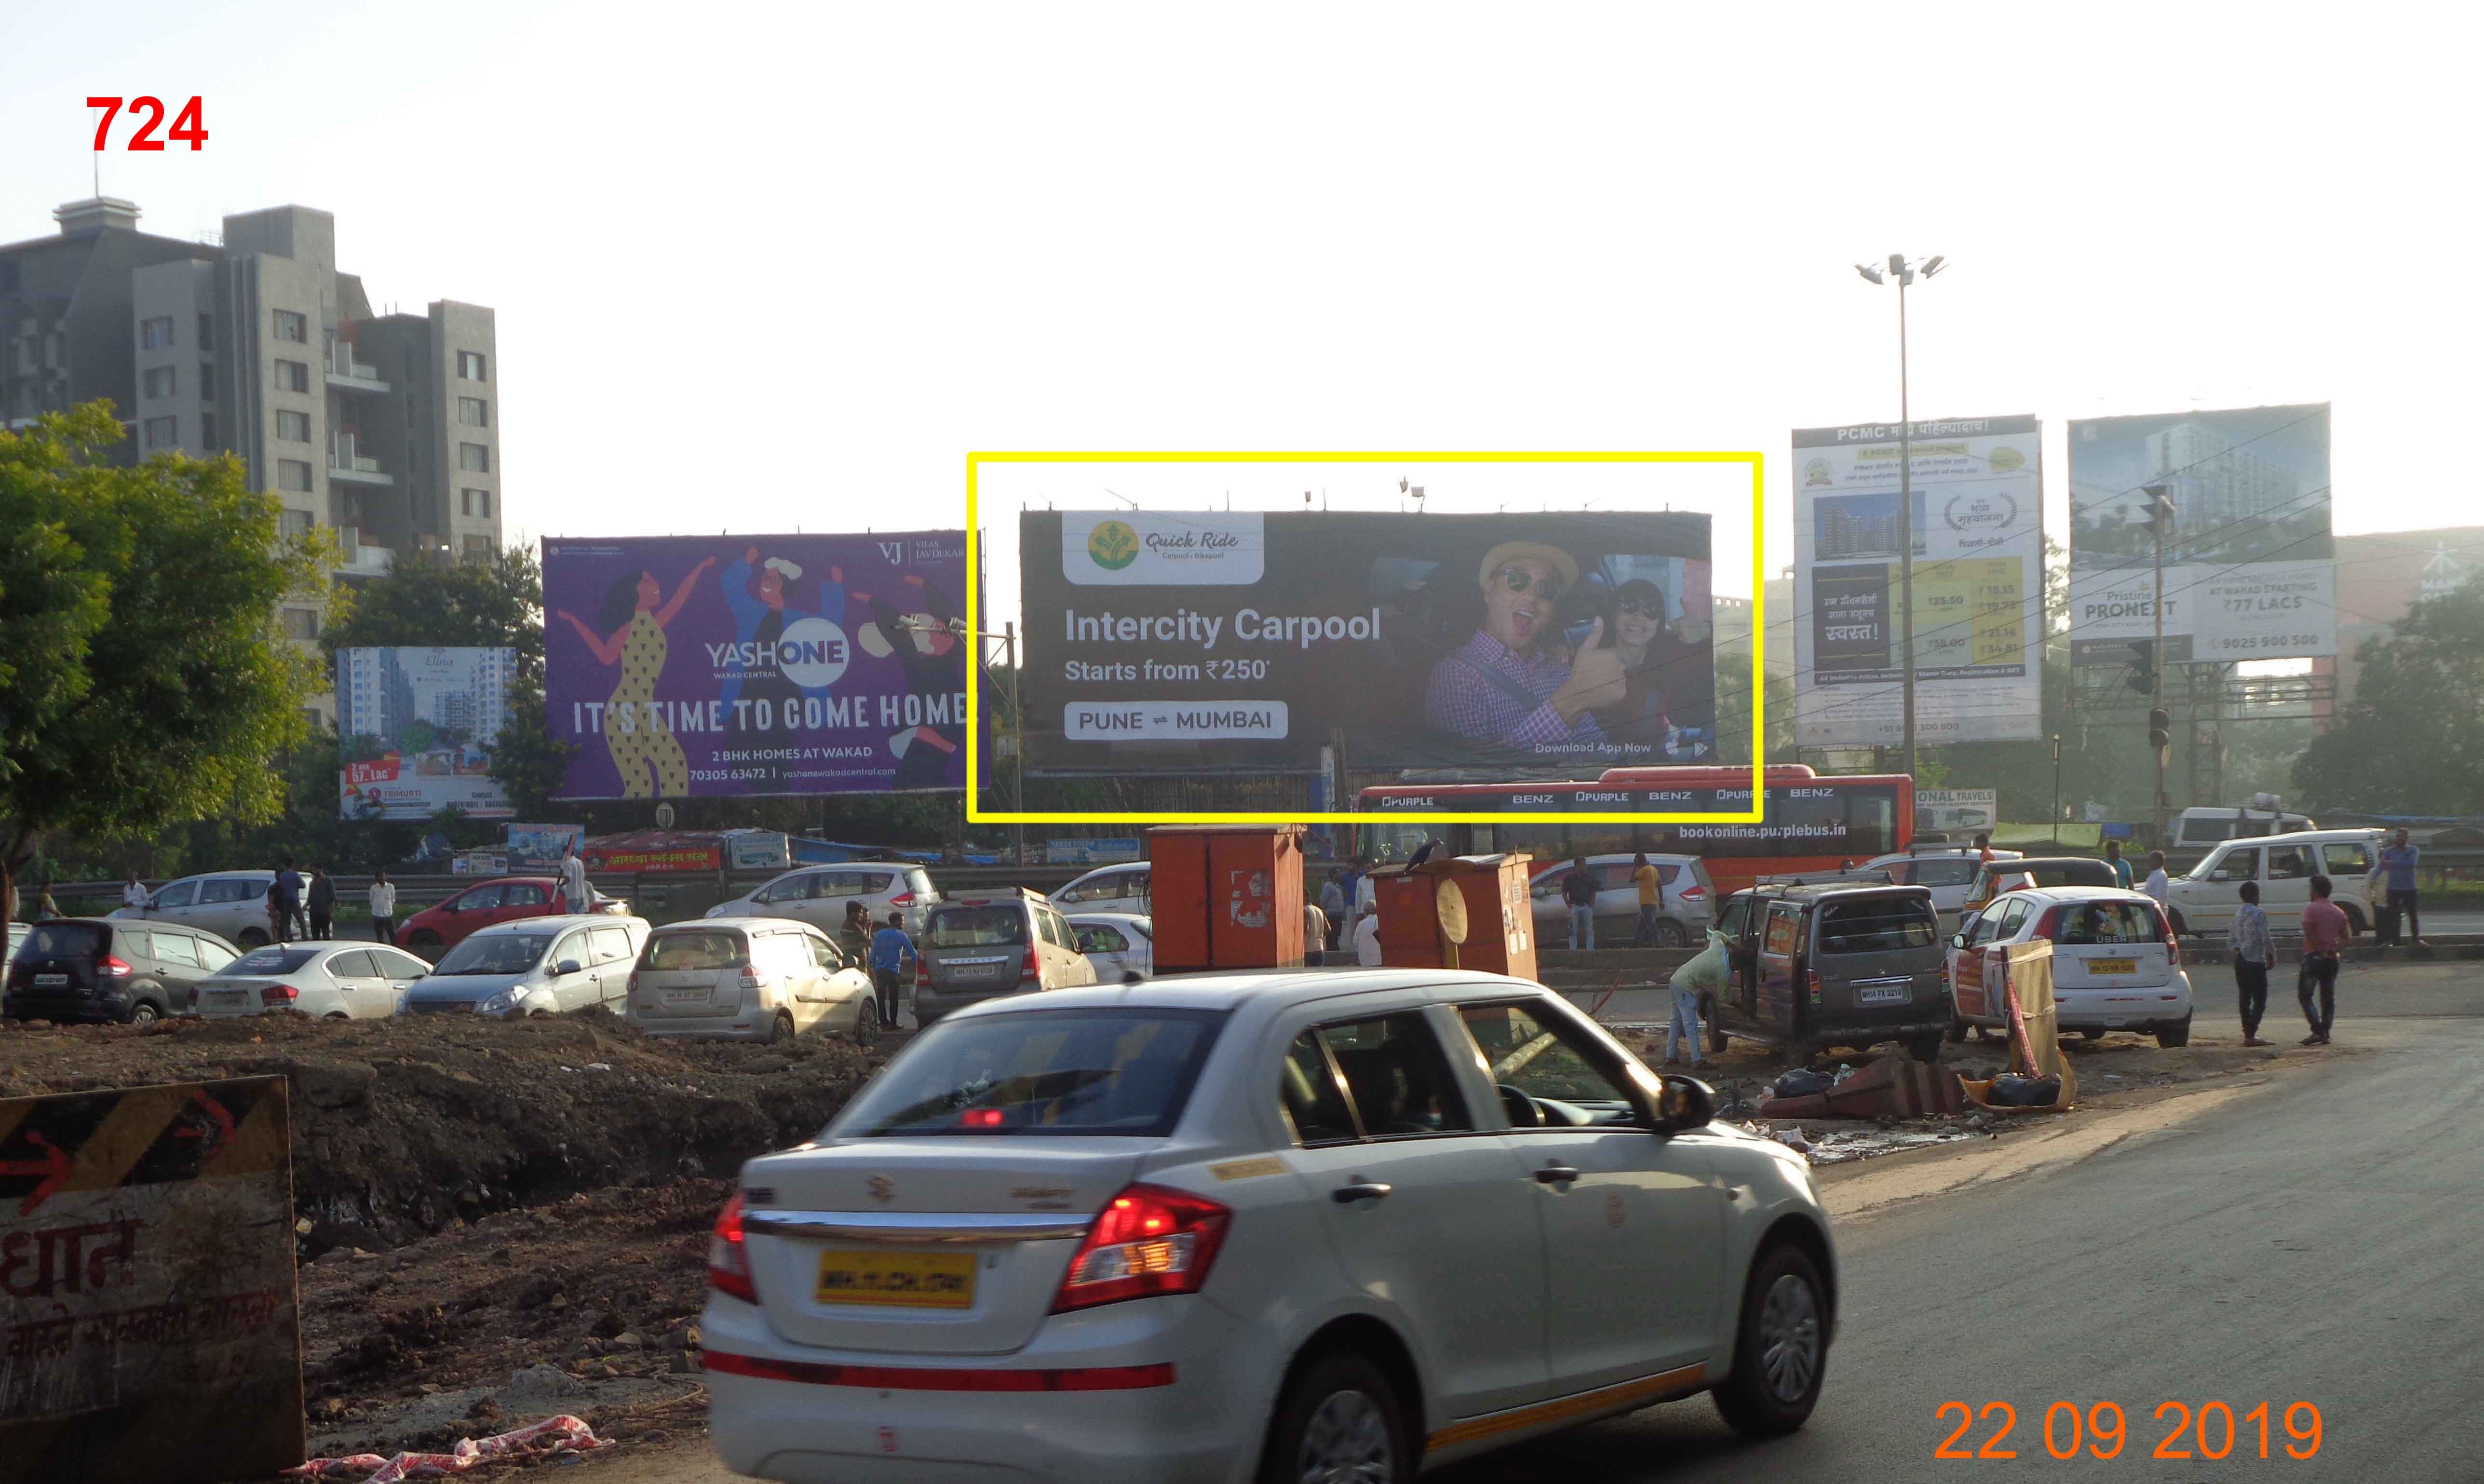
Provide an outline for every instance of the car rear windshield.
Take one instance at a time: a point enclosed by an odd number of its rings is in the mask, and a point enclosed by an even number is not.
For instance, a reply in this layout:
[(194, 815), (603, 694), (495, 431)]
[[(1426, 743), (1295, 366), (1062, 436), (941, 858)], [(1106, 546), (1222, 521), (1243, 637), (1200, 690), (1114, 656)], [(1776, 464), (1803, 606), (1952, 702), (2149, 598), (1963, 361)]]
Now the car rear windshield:
[(433, 971), (437, 976), (516, 974), (531, 971), (553, 942), (550, 934), (478, 934), (469, 937), (448, 952)]
[(2101, 860), (2036, 862), (2019, 868), (1992, 873), (1995, 879), (2023, 886), (2030, 880), (2038, 887), (2075, 885), (2114, 886), (2118, 884), (2118, 877), (2108, 863)]
[(1930, 902), (1907, 898), (1875, 898), (1857, 902), (1830, 903), (1822, 907), (1819, 931), (1820, 952), (1824, 955), (1848, 955), (1885, 952), (1930, 946), (1937, 938), (1935, 916)]
[(651, 971), (686, 971), (716, 970), (738, 966), (745, 960), (744, 941), (742, 934), (718, 930), (658, 934), (648, 941), (643, 967)]
[(1004, 905), (940, 907), (932, 913), (927, 930), (927, 946), (934, 948), (975, 947), (1025, 944), (1028, 940), (1025, 908)]
[(296, 948), (279, 945), (267, 945), (254, 951), (228, 966), (226, 973), (237, 975), (286, 974), (295, 972), (316, 956), (318, 950)]
[(860, 1092), (822, 1136), (837, 1138), (976, 1135), (1165, 1137), (1172, 1134), (1226, 1014), (1220, 1010), (1116, 1009), (1014, 1012), (944, 1020), (923, 1033)]
[(86, 958), (103, 952), (108, 929), (93, 924), (56, 924), (36, 925), (20, 951), (20, 957), (33, 958)]

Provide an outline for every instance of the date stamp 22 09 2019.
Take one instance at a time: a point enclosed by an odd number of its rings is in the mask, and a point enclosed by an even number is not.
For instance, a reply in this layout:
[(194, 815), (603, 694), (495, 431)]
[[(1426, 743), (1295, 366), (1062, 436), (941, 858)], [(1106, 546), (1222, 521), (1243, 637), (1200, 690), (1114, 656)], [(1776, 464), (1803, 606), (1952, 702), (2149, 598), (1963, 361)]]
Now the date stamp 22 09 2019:
[[(2146, 1457), (2166, 1460), (2222, 1460), (2230, 1457), (2308, 1459), (2319, 1453), (2323, 1423), (2318, 1407), (2309, 1401), (2295, 1401), (2279, 1412), (2265, 1400), (2238, 1413), (2238, 1405), (2213, 1399), (2196, 1404), (2168, 1400), (2154, 1408), (2154, 1421), (2168, 1431)], [(2045, 1455), (2060, 1461), (2085, 1455), (2104, 1461), (2120, 1457), (2133, 1440), (2121, 1406), (2101, 1400), (2082, 1410), (2078, 1404), (2059, 1400), (2045, 1410), (2040, 1439)], [(1945, 1422), (1955, 1413), (1958, 1425), (1934, 1447), (1933, 1458), (1946, 1460), (2005, 1460), (2018, 1458), (2018, 1412), (2011, 1402), (1989, 1401), (1977, 1410), (1958, 1400), (1938, 1406), (1935, 1417)], [(1982, 1422), (1990, 1432), (1978, 1444), (1969, 1435), (1982, 1430)]]

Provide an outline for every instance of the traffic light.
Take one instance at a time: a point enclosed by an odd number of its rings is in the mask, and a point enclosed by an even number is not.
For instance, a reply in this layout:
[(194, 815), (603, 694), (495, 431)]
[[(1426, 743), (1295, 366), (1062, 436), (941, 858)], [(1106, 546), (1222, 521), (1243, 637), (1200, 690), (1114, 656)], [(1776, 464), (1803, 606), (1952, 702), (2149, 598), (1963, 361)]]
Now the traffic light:
[(2171, 534), (2173, 526), (2174, 504), (2168, 484), (2154, 484), (2142, 487), (2147, 498), (2147, 514), (2140, 524), (2159, 535)]
[(2170, 712), (2162, 708), (2151, 710), (2148, 715), (2149, 743), (2152, 748), (2163, 749), (2169, 746), (2172, 739)]
[(2125, 674), (2125, 684), (2134, 690), (2146, 694), (2153, 694), (2155, 688), (2154, 640), (2134, 640), (2129, 645), (2134, 657)]

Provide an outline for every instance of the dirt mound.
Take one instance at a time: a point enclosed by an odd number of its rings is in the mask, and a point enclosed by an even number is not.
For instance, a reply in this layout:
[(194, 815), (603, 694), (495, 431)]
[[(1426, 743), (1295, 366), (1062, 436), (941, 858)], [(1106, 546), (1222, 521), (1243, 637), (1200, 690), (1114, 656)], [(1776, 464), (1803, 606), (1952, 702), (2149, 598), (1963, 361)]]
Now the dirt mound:
[(498, 1211), (540, 1205), (608, 1186), (668, 1187), (685, 1178), (728, 1177), (744, 1159), (814, 1135), (886, 1055), (814, 1037), (770, 1046), (653, 1040), (606, 1013), (508, 1022), (423, 1015), (354, 1022), (315, 1020), (290, 1013), (214, 1021), (174, 1019), (144, 1027), (0, 1026), (0, 1097), (261, 1074), (283, 1074), (291, 1082), (295, 1204), (310, 1226), (306, 1256), (341, 1245), (380, 1250)]

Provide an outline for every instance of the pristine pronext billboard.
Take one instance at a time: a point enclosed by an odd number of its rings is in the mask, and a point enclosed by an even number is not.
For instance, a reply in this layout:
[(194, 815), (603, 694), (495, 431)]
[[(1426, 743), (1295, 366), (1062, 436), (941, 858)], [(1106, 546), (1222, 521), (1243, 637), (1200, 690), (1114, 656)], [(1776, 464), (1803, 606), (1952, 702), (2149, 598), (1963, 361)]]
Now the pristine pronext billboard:
[[(2032, 417), (1917, 420), (1910, 431), (1917, 739), (1927, 743), (2026, 740), (2040, 737), (2041, 537), (2038, 420)], [(1796, 681), (1794, 731), (1800, 747), (1896, 745), (1904, 741), (1900, 472), (1902, 445), (1896, 423), (1796, 430), (1794, 455)]]
[(2164, 637), (2168, 663), (2331, 656), (2336, 652), (2329, 465), (2330, 408), (2320, 404), (2074, 420), (2070, 424), (2070, 655), (2075, 663), (2120, 664), (2139, 658), (2133, 641), (2153, 641), (2157, 544), (2148, 517), (2148, 486), (2163, 485), (2174, 508), (2163, 550)]
[(472, 819), (506, 819), (513, 808), (503, 789), (490, 775), (494, 749), (503, 721), (516, 653), (508, 648), (450, 647), (380, 647), (340, 649), (337, 656), (338, 724), (341, 757), (340, 812), (346, 819), (421, 821), (452, 805)]
[(936, 532), (546, 540), (543, 547), (548, 715), (553, 737), (580, 744), (559, 798), (666, 797), (962, 789), (969, 643), (940, 627), (962, 617), (965, 575), (963, 532)]
[(1334, 741), (1353, 767), (1584, 769), (1714, 757), (1709, 517), (1643, 512), (1484, 515), (1126, 511), (1025, 512), (1021, 527), (1028, 765), (1044, 770), (1115, 772), (1311, 767)]

